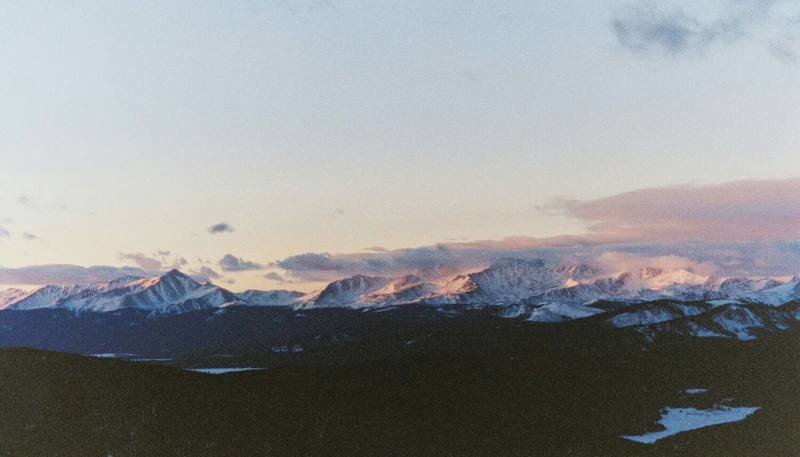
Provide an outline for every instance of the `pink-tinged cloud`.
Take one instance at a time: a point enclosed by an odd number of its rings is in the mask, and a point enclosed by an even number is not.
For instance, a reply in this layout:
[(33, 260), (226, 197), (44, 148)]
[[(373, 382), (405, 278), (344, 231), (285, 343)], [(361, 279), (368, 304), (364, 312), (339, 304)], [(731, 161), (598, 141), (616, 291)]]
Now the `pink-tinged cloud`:
[(543, 248), (578, 246), (588, 246), (614, 242), (620, 240), (598, 236), (576, 235), (563, 235), (548, 237), (534, 237), (520, 235), (507, 237), (497, 240), (485, 240), (454, 242), (442, 243), (447, 247), (455, 249), (485, 249), (508, 250), (510, 251)]
[(544, 258), (553, 261), (568, 258), (594, 262), (610, 270), (632, 268), (636, 265), (675, 266), (708, 273), (716, 271), (723, 274), (800, 274), (800, 191), (800, 178), (782, 180), (740, 181), (714, 185), (669, 187), (642, 189), (593, 200), (561, 199), (548, 206), (547, 210), (582, 221), (587, 227), (585, 233), (542, 238), (526, 236), (516, 236), (495, 240), (443, 243), (439, 245), (395, 250), (371, 249), (367, 252), (339, 254), (305, 253), (274, 262), (271, 266), (285, 271), (288, 278), (303, 281), (331, 280), (354, 274), (398, 275), (410, 273), (439, 276), (480, 268), (501, 257)]
[(667, 271), (681, 269), (704, 275), (712, 275), (720, 271), (720, 267), (711, 261), (702, 261), (683, 256), (673, 254), (665, 255), (654, 255), (650, 256), (637, 253), (611, 251), (607, 251), (593, 258), (593, 261), (597, 267), (603, 271), (612, 272), (637, 271), (647, 267), (661, 269)]
[(587, 239), (598, 241), (678, 241), (685, 240), (740, 241), (791, 240), (800, 239), (800, 178), (779, 180), (741, 181), (713, 185), (695, 186), (680, 186), (642, 189), (594, 200), (561, 199), (549, 207), (587, 224)]

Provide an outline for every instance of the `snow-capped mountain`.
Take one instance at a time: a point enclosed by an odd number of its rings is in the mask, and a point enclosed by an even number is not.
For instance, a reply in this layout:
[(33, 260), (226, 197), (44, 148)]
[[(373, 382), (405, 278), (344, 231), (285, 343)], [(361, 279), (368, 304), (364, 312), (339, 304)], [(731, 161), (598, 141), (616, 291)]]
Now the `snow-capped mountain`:
[(767, 289), (773, 288), (781, 285), (781, 282), (773, 279), (765, 278), (727, 278), (720, 284), (719, 289), (726, 298), (730, 298), (739, 297), (749, 293), (758, 292)]
[(600, 278), (570, 286), (550, 290), (544, 293), (525, 298), (519, 303), (528, 305), (557, 303), (587, 305), (600, 300), (608, 300), (626, 302), (649, 301), (668, 298), (687, 300), (704, 300), (720, 298), (720, 294), (717, 290), (718, 280), (707, 276), (698, 275), (685, 270), (665, 271), (652, 268), (644, 268), (635, 272), (622, 272), (612, 276)]
[(630, 276), (629, 272), (612, 277), (596, 279), (594, 281), (556, 289), (540, 294), (528, 297), (522, 300), (520, 304), (531, 305), (553, 303), (582, 304), (590, 304), (599, 300), (608, 300), (617, 299), (621, 300), (633, 298), (633, 294), (626, 287), (629, 281)]
[(276, 290), (264, 291), (252, 289), (236, 294), (236, 298), (240, 301), (255, 306), (288, 306), (292, 305), (305, 295), (303, 292), (287, 290)]
[(66, 298), (81, 293), (87, 289), (84, 287), (75, 285), (71, 286), (65, 286), (50, 285), (41, 287), (30, 292), (14, 302), (8, 304), (7, 309), (18, 310), (26, 310), (55, 307), (62, 300)]
[(237, 300), (231, 292), (211, 284), (200, 284), (177, 270), (172, 270), (160, 276), (151, 278), (129, 277), (121, 278), (108, 282), (87, 286), (45, 286), (21, 295), (18, 290), (14, 290), (3, 292), (3, 302), (9, 310), (27, 310), (43, 308), (62, 308), (78, 311), (108, 312), (126, 308), (132, 308), (165, 313), (177, 313), (220, 306)]
[(380, 277), (361, 275), (354, 276), (332, 282), (319, 292), (310, 294), (301, 298), (298, 307), (303, 308), (334, 307), (357, 307), (370, 305), (364, 299), (364, 297), (381, 289), (390, 283), (391, 279)]
[(124, 281), (120, 282), (121, 287), (103, 289), (99, 292), (85, 296), (80, 295), (66, 298), (58, 304), (66, 308), (78, 311), (112, 311), (125, 308), (131, 308), (168, 313), (176, 313), (199, 309), (217, 307), (237, 299), (233, 293), (209, 283), (203, 284), (199, 283), (177, 270), (172, 270), (158, 277)]
[(796, 300), (800, 300), (800, 278), (796, 277), (788, 282), (754, 292), (748, 293), (740, 297), (740, 301), (748, 302), (761, 303), (773, 306), (778, 306)]
[(504, 305), (516, 304), (527, 298), (560, 288), (582, 276), (589, 270), (579, 267), (550, 266), (541, 260), (525, 260), (509, 258), (499, 260), (487, 268), (477, 272), (458, 276), (442, 287), (438, 296), (430, 298), (429, 303), (470, 303)]
[(0, 292), (0, 309), (4, 309), (11, 304), (16, 302), (20, 300), (28, 294), (28, 292), (24, 290), (15, 288), (11, 288), (1, 291)]
[(415, 275), (407, 275), (392, 281), (383, 287), (362, 297), (364, 303), (382, 306), (409, 303), (416, 303), (428, 297), (434, 296), (439, 289), (438, 285), (434, 283), (425, 281), (423, 278)]
[[(685, 269), (667, 270), (649, 267), (610, 274), (582, 264), (551, 264), (544, 261), (505, 258), (477, 271), (458, 275), (449, 280), (435, 282), (417, 274), (397, 278), (357, 275), (332, 282), (320, 291), (305, 295), (301, 292), (285, 290), (262, 291), (250, 290), (236, 294), (211, 283), (199, 283), (176, 269), (155, 277), (130, 276), (87, 286), (45, 286), (29, 292), (13, 288), (0, 293), (0, 309), (23, 310), (42, 308), (63, 308), (79, 312), (105, 312), (131, 308), (157, 313), (178, 313), (233, 305), (250, 306), (278, 306), (302, 309), (339, 307), (346, 308), (381, 307), (415, 303), (432, 306), (463, 305), (504, 307), (500, 316), (550, 322), (583, 318), (622, 307), (659, 301), (702, 302), (714, 307), (727, 305), (756, 303), (776, 307), (800, 299), (800, 277), (784, 283), (769, 278), (723, 278), (704, 275)], [(620, 326), (626, 321), (635, 325), (654, 324), (663, 319), (675, 320), (692, 314), (694, 303), (669, 307), (670, 309), (651, 309), (617, 319), (613, 324)], [(598, 302), (615, 304), (610, 308), (592, 306)]]

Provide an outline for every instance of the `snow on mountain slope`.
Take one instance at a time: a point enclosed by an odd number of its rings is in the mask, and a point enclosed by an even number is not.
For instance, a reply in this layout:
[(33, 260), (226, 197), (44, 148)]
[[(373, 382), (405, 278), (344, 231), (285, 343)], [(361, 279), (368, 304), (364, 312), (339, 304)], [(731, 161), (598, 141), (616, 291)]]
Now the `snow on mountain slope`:
[(744, 340), (757, 339), (751, 332), (752, 329), (762, 329), (766, 327), (765, 321), (759, 316), (751, 310), (745, 307), (731, 306), (722, 312), (711, 318), (717, 325), (725, 331), (734, 335), (737, 339)]
[(103, 292), (127, 286), (136, 282), (141, 281), (148, 278), (141, 276), (125, 276), (107, 282), (95, 284), (90, 287), (97, 292)]
[[(235, 294), (210, 283), (200, 284), (176, 269), (153, 278), (125, 277), (89, 286), (46, 286), (31, 292), (7, 291), (0, 294), (0, 308), (25, 309), (60, 307), (77, 311), (111, 311), (130, 308), (159, 312), (184, 312), (233, 304), (256, 306), (293, 306), (299, 308), (334, 307), (363, 308), (415, 303), (435, 306), (455, 304), (482, 306), (486, 305), (507, 307), (502, 314), (507, 317), (521, 317), (541, 321), (555, 321), (585, 317), (601, 312), (600, 307), (589, 307), (595, 302), (614, 303), (619, 305), (602, 308), (608, 311), (641, 303), (665, 299), (679, 301), (704, 301), (715, 306), (737, 303), (762, 303), (777, 306), (800, 298), (800, 277), (786, 283), (760, 278), (716, 278), (681, 269), (669, 270), (646, 268), (609, 275), (583, 264), (549, 264), (544, 261), (504, 258), (479, 271), (459, 275), (441, 285), (416, 275), (393, 278), (358, 275), (331, 282), (321, 291), (305, 295), (300, 292), (281, 290), (267, 291), (251, 290)], [(645, 325), (689, 315), (680, 309), (650, 309), (635, 316), (618, 317), (611, 325)]]
[(529, 297), (521, 301), (522, 304), (541, 304), (554, 302), (563, 303), (587, 305), (599, 300), (618, 299), (631, 298), (627, 292), (626, 287), (630, 274), (622, 274), (611, 278), (601, 278), (589, 283), (584, 283), (556, 289), (537, 295)]
[(702, 313), (649, 326), (643, 326), (637, 330), (651, 338), (664, 334), (674, 334), (701, 337), (734, 338), (740, 340), (755, 340), (761, 332), (786, 330), (796, 321), (800, 314), (794, 315), (795, 308), (782, 307), (778, 308), (761, 304), (729, 304), (714, 308)]
[(653, 302), (633, 307), (636, 309), (627, 310), (618, 313), (607, 320), (613, 326), (620, 328), (635, 326), (655, 324), (685, 317), (698, 315), (708, 310), (709, 306), (692, 305), (670, 302)]
[(11, 288), (1, 291), (0, 292), (0, 309), (4, 309), (8, 306), (18, 301), (24, 297), (29, 293), (24, 290), (15, 288)]
[(289, 306), (299, 301), (300, 298), (306, 294), (298, 291), (284, 290), (273, 290), (265, 291), (252, 289), (236, 294), (237, 299), (241, 300), (246, 304), (256, 306)]
[(427, 282), (420, 277), (415, 275), (407, 275), (392, 281), (384, 287), (362, 297), (362, 302), (377, 305), (389, 305), (420, 302), (419, 301), (427, 297), (433, 296), (438, 290), (439, 286), (431, 282)]
[(528, 321), (543, 322), (552, 322), (579, 319), (602, 313), (604, 311), (587, 306), (573, 304), (549, 303), (541, 306), (533, 310), (527, 318)]
[(69, 286), (63, 286), (49, 285), (33, 290), (20, 299), (8, 305), (6, 309), (23, 310), (28, 310), (42, 308), (49, 308), (57, 306), (59, 302), (69, 297), (85, 291), (85, 287), (75, 285)]
[(132, 281), (121, 287), (110, 289), (103, 292), (67, 299), (62, 302), (60, 306), (77, 311), (94, 311), (101, 312), (112, 311), (125, 308), (131, 308), (169, 313), (187, 312), (191, 310), (211, 308), (236, 300), (235, 296), (230, 292), (212, 284), (200, 284), (184, 274), (176, 270), (172, 270), (159, 277), (147, 278)]
[(454, 303), (506, 305), (516, 304), (527, 298), (563, 287), (570, 280), (575, 280), (573, 276), (582, 277), (589, 269), (578, 266), (570, 267), (561, 266), (551, 267), (541, 260), (527, 260), (508, 258), (499, 260), (487, 268), (477, 272), (458, 276), (444, 286), (440, 291), (439, 295), (425, 301), (433, 304), (446, 303)]
[(554, 302), (550, 303), (540, 304), (535, 305), (517, 304), (505, 307), (498, 315), (501, 317), (514, 319), (519, 318), (534, 322), (560, 322), (588, 317), (605, 312), (600, 309), (573, 303), (565, 303)]
[(683, 269), (672, 270), (668, 271), (658, 270), (650, 268), (646, 268), (641, 272), (640, 276), (644, 281), (647, 288), (654, 290), (660, 290), (677, 285), (692, 286), (704, 285), (708, 283), (711, 277), (694, 273)]
[(742, 301), (750, 302), (761, 303), (773, 306), (778, 306), (796, 300), (800, 300), (800, 278), (796, 277), (791, 280), (783, 284), (756, 292), (746, 294), (741, 297)]
[(745, 294), (763, 291), (763, 290), (773, 288), (781, 285), (782, 283), (776, 280), (767, 278), (727, 278), (720, 284), (719, 289), (726, 298), (733, 298), (745, 295)]
[(601, 278), (571, 286), (554, 289), (541, 294), (529, 297), (522, 301), (523, 304), (540, 304), (554, 302), (587, 305), (600, 300), (633, 301), (651, 301), (661, 299), (700, 300), (719, 298), (720, 294), (716, 289), (718, 281), (707, 276), (698, 275), (684, 270), (666, 272), (656, 269), (646, 268), (636, 272), (622, 272), (610, 277)]
[[(722, 279), (710, 276), (697, 274), (684, 269), (670, 270), (664, 270), (656, 268), (646, 267), (638, 271), (622, 273), (626, 278), (623, 290), (619, 293), (629, 299), (637, 299), (643, 301), (649, 301), (661, 299), (692, 300), (706, 300), (720, 298), (724, 295), (718, 290)], [(612, 299), (617, 297), (608, 297)]]
[(387, 278), (362, 275), (357, 275), (332, 282), (325, 287), (321, 292), (309, 294), (301, 299), (297, 306), (299, 308), (338, 307), (361, 307), (369, 304), (364, 301), (364, 297), (379, 290), (389, 284), (391, 280)]

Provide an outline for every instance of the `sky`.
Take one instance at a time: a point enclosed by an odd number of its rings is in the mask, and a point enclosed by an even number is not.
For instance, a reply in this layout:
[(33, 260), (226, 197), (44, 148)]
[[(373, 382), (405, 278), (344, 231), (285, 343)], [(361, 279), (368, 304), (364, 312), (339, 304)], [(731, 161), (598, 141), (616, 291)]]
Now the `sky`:
[[(289, 288), (310, 290), (332, 279), (355, 273), (393, 274), (473, 268), (499, 256), (589, 255), (620, 259), (635, 253), (661, 258), (671, 254), (694, 263), (752, 273), (800, 273), (800, 183), (800, 4), (795, 0), (640, 1), (632, 0), (537, 2), (308, 0), (177, 1), (3, 2), (0, 6), (0, 264), (0, 283), (11, 284), (98, 279), (134, 267), (153, 272), (175, 267), (234, 288)], [(111, 270), (53, 270), (53, 265), (112, 266)]]

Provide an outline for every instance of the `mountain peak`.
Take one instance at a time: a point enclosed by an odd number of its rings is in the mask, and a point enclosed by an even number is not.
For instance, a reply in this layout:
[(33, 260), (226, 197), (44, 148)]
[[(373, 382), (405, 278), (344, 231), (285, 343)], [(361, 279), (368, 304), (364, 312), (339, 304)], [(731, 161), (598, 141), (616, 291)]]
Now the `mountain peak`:
[(315, 306), (327, 307), (348, 306), (352, 306), (358, 304), (362, 296), (376, 291), (384, 287), (392, 281), (388, 278), (358, 274), (329, 283), (324, 289), (309, 300)]
[(179, 270), (175, 268), (174, 268), (161, 275), (162, 278), (174, 278), (187, 279), (191, 280), (191, 278), (190, 277)]

